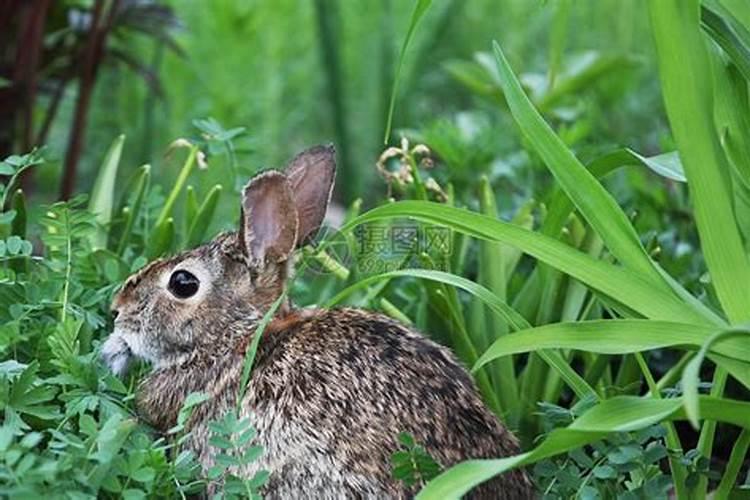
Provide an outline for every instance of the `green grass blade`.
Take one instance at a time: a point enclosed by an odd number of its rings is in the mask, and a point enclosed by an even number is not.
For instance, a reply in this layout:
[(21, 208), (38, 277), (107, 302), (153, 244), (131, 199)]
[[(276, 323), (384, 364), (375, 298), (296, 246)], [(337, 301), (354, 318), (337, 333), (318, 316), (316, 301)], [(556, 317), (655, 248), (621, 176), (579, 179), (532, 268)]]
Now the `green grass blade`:
[[(750, 352), (750, 331), (742, 329), (732, 329), (716, 332), (706, 339), (697, 354), (685, 367), (681, 380), (685, 410), (688, 419), (696, 430), (699, 426), (698, 386), (700, 382), (700, 368), (704, 359), (712, 348), (717, 353), (744, 361), (749, 360), (747, 356)], [(744, 337), (739, 342), (733, 343), (727, 349), (714, 349), (714, 344), (730, 337)], [(723, 346), (727, 346), (727, 342), (722, 342)]]
[(745, 248), (750, 251), (750, 133), (750, 104), (748, 100), (748, 82), (731, 63), (727, 63), (719, 53), (713, 52), (714, 112), (716, 126), (730, 166), (736, 220), (744, 238)]
[(725, 9), (718, 5), (710, 5), (702, 4), (701, 9), (701, 20), (703, 28), (718, 45), (724, 50), (740, 71), (746, 80), (750, 82), (750, 32)]
[(391, 302), (384, 298), (380, 298), (379, 301), (380, 309), (387, 315), (406, 325), (413, 325), (412, 321), (407, 315)]
[(252, 339), (245, 352), (237, 399), (237, 405), (238, 411), (242, 404), (251, 375), (260, 341), (266, 328), (273, 318), (278, 309), (287, 297), (286, 293), (282, 293), (269, 307), (261, 319), (253, 334)]
[(149, 241), (146, 250), (146, 255), (149, 260), (151, 260), (161, 256), (169, 251), (173, 244), (175, 236), (175, 225), (172, 217), (168, 217), (164, 222), (159, 225), (154, 227), (149, 236)]
[(28, 213), (27, 206), (26, 197), (22, 189), (17, 189), (12, 195), (10, 204), (11, 209), (15, 211), (15, 216), (11, 223), (10, 230), (10, 234), (18, 236), (25, 239), (27, 232)]
[(549, 40), (548, 55), (549, 66), (548, 75), (548, 87), (554, 88), (556, 78), (560, 70), (565, 49), (566, 42), (568, 38), (568, 29), (570, 25), (571, 0), (562, 0), (558, 4), (553, 18)]
[[(731, 173), (714, 124), (713, 74), (709, 56), (700, 27), (700, 2), (696, 0), (664, 0), (648, 3), (664, 100), (670, 124), (687, 174), (696, 223), (703, 253), (718, 298), (731, 324), (746, 322), (750, 317), (750, 289), (746, 285), (750, 280), (750, 265), (745, 254), (742, 238), (734, 218), (733, 191), (731, 184)], [(716, 423), (709, 420), (704, 423), (697, 448), (710, 459)], [(715, 372), (711, 394), (722, 395), (728, 372), (720, 366)], [(702, 477), (695, 491), (699, 495), (706, 495), (707, 479)]]
[[(646, 157), (628, 148), (623, 148), (611, 152), (600, 157), (587, 164), (587, 167), (597, 179), (602, 178), (625, 166), (636, 165), (642, 165), (664, 177), (681, 182), (685, 182), (684, 172), (677, 152), (672, 152), (650, 157)], [(544, 221), (540, 230), (544, 234), (554, 237), (558, 237), (574, 206), (563, 190), (558, 190), (553, 194), (549, 207), (548, 214)], [(685, 290), (679, 283), (666, 273), (656, 264), (656, 268), (663, 278), (679, 297), (692, 306), (695, 311), (707, 318), (709, 322), (719, 324), (723, 322), (721, 318)]]
[[(632, 319), (619, 319), (615, 320), (595, 320), (573, 323), (558, 323), (522, 330), (497, 340), (480, 358), (473, 369), (478, 369), (486, 363), (503, 356), (547, 349), (574, 349), (602, 354), (625, 354), (663, 348), (680, 348), (699, 350), (712, 335), (722, 331), (721, 327), (713, 327), (652, 320)], [(740, 382), (750, 389), (750, 365), (747, 361), (750, 350), (750, 346), (745, 339), (727, 339), (709, 348), (707, 355), (714, 363), (725, 369)]]
[(413, 11), (411, 17), (408, 29), (401, 48), (394, 77), (387, 117), (386, 127), (384, 135), (384, 144), (387, 144), (391, 133), (393, 115), (398, 91), (398, 87), (404, 59), (405, 55), (410, 43), (417, 25), (431, 4), (433, 0), (417, 0)]
[(750, 269), (739, 232), (734, 220), (731, 190), (728, 185), (728, 166), (713, 124), (712, 75), (711, 66), (700, 26), (699, 0), (661, 0), (648, 2), (653, 32), (656, 41), (657, 55), (666, 110), (687, 176), (703, 253), (719, 299), (731, 322), (736, 323), (750, 320)]
[[(652, 157), (646, 157), (628, 148), (621, 148), (606, 154), (588, 163), (586, 167), (597, 179), (603, 178), (623, 167), (631, 165), (642, 165), (665, 177), (682, 182), (686, 181), (679, 157), (675, 151)], [(548, 215), (543, 224), (541, 230), (545, 234), (557, 237), (574, 207), (573, 203), (563, 190), (557, 190), (553, 195), (549, 204)]]
[(182, 191), (195, 165), (198, 152), (198, 146), (192, 145), (190, 149), (185, 161), (171, 190), (153, 226), (157, 228), (164, 225), (167, 218), (172, 217), (172, 211), (181, 191)]
[(107, 241), (108, 226), (111, 222), (115, 195), (114, 191), (118, 168), (125, 138), (124, 134), (120, 135), (113, 142), (108, 150), (100, 167), (92, 190), (88, 208), (96, 217), (99, 227), (92, 233), (91, 244), (94, 249), (105, 248)]
[[(464, 461), (448, 469), (429, 482), (416, 497), (420, 500), (457, 499), (469, 492), (473, 488), (497, 475), (518, 467), (531, 464), (543, 459), (575, 449), (598, 440), (613, 432), (628, 432), (644, 428), (666, 420), (680, 420), (685, 418), (679, 399), (660, 399), (620, 396), (602, 402), (574, 421), (568, 428), (553, 430), (542, 443), (531, 451), (519, 455), (498, 459)], [(700, 397), (701, 411), (709, 418), (750, 429), (750, 421), (746, 418), (750, 410), (750, 403), (709, 397)]]
[[(709, 416), (704, 415), (705, 419), (703, 423), (696, 448), (701, 456), (705, 457), (710, 460), (712, 456), (715, 434), (718, 422)], [(724, 365), (717, 363), (717, 368), (714, 372), (709, 396), (720, 399), (723, 394), (729, 375), (729, 369)], [(708, 489), (708, 477), (701, 476), (697, 485), (694, 490), (697, 497), (702, 498), (706, 493)], [(738, 377), (735, 375), (736, 378), (750, 388), (747, 378)], [(746, 369), (748, 365), (746, 361), (741, 362), (733, 360), (744, 364)]]
[(326, 303), (325, 307), (329, 308), (338, 305), (347, 297), (357, 291), (365, 289), (371, 284), (382, 280), (400, 277), (411, 277), (429, 280), (459, 288), (470, 293), (481, 300), (496, 313), (500, 316), (515, 330), (528, 328), (528, 322), (507, 304), (486, 288), (474, 282), (460, 276), (440, 271), (421, 269), (403, 269), (366, 277), (341, 291)]
[[(607, 354), (622, 354), (669, 347), (686, 347), (694, 350), (698, 349), (719, 330), (715, 327), (652, 320), (632, 319), (608, 319), (543, 325), (499, 338), (482, 356), (473, 369), (478, 369), (485, 364), (499, 357), (547, 348), (574, 349)], [(750, 342), (737, 339), (726, 339), (721, 342), (709, 344), (706, 350), (739, 360), (750, 360)]]
[(565, 145), (532, 105), (512, 71), (499, 45), (494, 42), (493, 47), (502, 85), (510, 110), (523, 133), (529, 140), (562, 187), (584, 217), (600, 236), (614, 256), (624, 265), (641, 275), (644, 280), (648, 281), (661, 290), (668, 290), (667, 286), (652, 264), (628, 218), (613, 198)]
[[(481, 241), (479, 247), (479, 257), (478, 282), (487, 288), (501, 300), (506, 302), (506, 263), (504, 259), (503, 245), (489, 241)], [(518, 387), (513, 358), (507, 357), (495, 363), (498, 394), (502, 408), (513, 415), (517, 415), (519, 404)], [(482, 176), (480, 183), (480, 190), (479, 199), (482, 212), (491, 217), (497, 217), (497, 209), (494, 194), (486, 176)], [(486, 327), (491, 341), (500, 336), (508, 333), (508, 327), (497, 315), (486, 316)], [(483, 335), (481, 331), (471, 332), (475, 335)]]
[[(570, 348), (603, 354), (624, 354), (668, 347), (676, 347), (697, 350), (709, 336), (718, 331), (715, 329), (665, 322), (638, 320), (594, 320), (589, 322), (575, 323), (559, 323), (519, 332), (498, 341), (486, 351), (477, 363), (476, 368), (500, 356), (534, 351), (538, 349)], [(730, 374), (746, 387), (750, 388), (750, 365), (745, 358), (738, 357), (737, 353), (746, 355), (748, 350), (747, 342), (734, 341), (726, 344), (722, 343), (707, 353), (708, 358)], [(634, 328), (628, 333), (628, 327), (617, 323), (622, 321), (642, 321), (646, 332), (644, 338), (638, 338), (638, 330)], [(625, 383), (616, 383), (619, 387)]]
[[(750, 26), (750, 5), (744, 0), (721, 0), (721, 6), (726, 9), (744, 26)], [(713, 1), (711, 5), (717, 5)]]
[(598, 395), (594, 389), (581, 377), (557, 351), (544, 349), (539, 349), (536, 353), (549, 365), (553, 368), (574, 392), (578, 398), (582, 399), (588, 397), (593, 397), (598, 400)]
[[(718, 366), (722, 368), (722, 370), (718, 370), (715, 374), (724, 370), (747, 388), (750, 389), (750, 364), (745, 360), (739, 360), (733, 357), (730, 357), (717, 354), (709, 354), (708, 358)], [(712, 389), (713, 394), (718, 394), (716, 382), (716, 378), (714, 378)]]
[(187, 247), (190, 248), (202, 243), (212, 218), (216, 210), (217, 204), (222, 191), (222, 186), (217, 184), (211, 189), (203, 202), (198, 209), (193, 220), (188, 232), (187, 243)]
[[(675, 498), (687, 498), (687, 490), (685, 482), (687, 475), (687, 469), (685, 464), (681, 460), (679, 455), (682, 453), (683, 447), (677, 430), (672, 422), (666, 422), (664, 426), (666, 430), (665, 442), (669, 449), (672, 450), (668, 457), (674, 488)], [(657, 386), (653, 376), (642, 353), (638, 352), (633, 355), (649, 388), (650, 397), (661, 400), (662, 396)]]
[(625, 149), (633, 158), (662, 177), (679, 182), (685, 182), (687, 181), (678, 152), (674, 151), (653, 156), (654, 157), (645, 157), (630, 149)]
[(199, 204), (194, 186), (188, 185), (185, 191), (185, 203), (184, 212), (185, 222), (184, 227), (189, 230), (198, 212)]
[[(466, 328), (466, 321), (455, 288), (446, 287), (441, 283), (432, 289), (438, 300), (443, 300), (447, 314), (446, 319), (451, 326), (450, 330), (452, 339), (452, 344), (456, 353), (465, 363), (470, 364), (478, 359), (478, 353), (472, 338)], [(489, 407), (499, 416), (506, 418), (508, 413), (502, 406), (496, 392), (493, 388), (487, 372), (483, 371), (474, 374), (477, 386)]]
[(150, 181), (150, 176), (151, 166), (147, 164), (140, 166), (134, 178), (133, 187), (136, 193), (124, 228), (116, 251), (117, 255), (122, 255), (129, 241), (133, 226), (137, 222)]
[(719, 485), (715, 493), (715, 499), (722, 500), (730, 498), (730, 493), (736, 482), (746, 456), (750, 447), (750, 429), (743, 429), (740, 435), (735, 442), (728, 462)]
[(517, 226), (468, 211), (430, 202), (402, 201), (381, 206), (371, 210), (346, 224), (341, 230), (345, 232), (360, 224), (383, 219), (404, 217), (444, 226), (477, 238), (502, 242), (519, 248), (526, 253), (570, 275), (589, 286), (615, 299), (647, 317), (664, 320), (698, 323), (710, 323), (709, 319), (700, 314), (670, 291), (664, 292), (654, 287), (652, 282), (645, 280), (638, 274), (619, 266), (595, 259), (557, 240)]

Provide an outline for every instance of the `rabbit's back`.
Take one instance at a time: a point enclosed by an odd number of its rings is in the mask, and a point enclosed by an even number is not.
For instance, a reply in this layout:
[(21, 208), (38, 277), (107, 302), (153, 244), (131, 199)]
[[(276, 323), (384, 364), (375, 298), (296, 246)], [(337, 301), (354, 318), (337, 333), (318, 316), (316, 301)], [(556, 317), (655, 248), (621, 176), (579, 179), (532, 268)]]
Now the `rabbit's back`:
[[(408, 496), (413, 493), (392, 478), (390, 456), (399, 448), (398, 434), (405, 431), (445, 468), (468, 458), (492, 458), (518, 453), (517, 442), (481, 401), (470, 377), (446, 349), (384, 316), (356, 309), (340, 309), (314, 312), (310, 318), (285, 320), (280, 327), (268, 329), (261, 343), (251, 383), (243, 405), (246, 413), (252, 416), (265, 451), (264, 458), (254, 466), (273, 471), (266, 493), (272, 497), (361, 497)], [(522, 472), (514, 472), (488, 482), (473, 493), (477, 497), (500, 498), (530, 498), (530, 484)]]

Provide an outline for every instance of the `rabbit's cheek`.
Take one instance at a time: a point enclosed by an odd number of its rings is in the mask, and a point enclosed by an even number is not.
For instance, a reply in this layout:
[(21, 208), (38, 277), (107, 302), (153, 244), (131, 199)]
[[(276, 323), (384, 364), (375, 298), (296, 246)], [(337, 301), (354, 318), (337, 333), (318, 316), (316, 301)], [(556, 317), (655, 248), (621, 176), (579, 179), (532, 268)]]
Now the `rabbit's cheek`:
[(154, 364), (157, 360), (156, 350), (152, 347), (148, 341), (148, 335), (142, 329), (142, 325), (131, 318), (116, 321), (114, 330), (105, 343), (102, 348), (102, 356), (108, 355), (112, 358), (113, 362), (119, 362), (125, 365), (122, 370), (127, 369), (127, 365), (131, 361), (133, 357), (147, 361)]

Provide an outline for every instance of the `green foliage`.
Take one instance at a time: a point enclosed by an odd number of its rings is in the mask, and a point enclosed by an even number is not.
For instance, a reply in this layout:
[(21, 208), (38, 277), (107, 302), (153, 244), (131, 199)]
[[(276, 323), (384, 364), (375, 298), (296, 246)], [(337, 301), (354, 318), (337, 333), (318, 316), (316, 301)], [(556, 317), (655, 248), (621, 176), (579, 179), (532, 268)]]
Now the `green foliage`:
[(91, 198), (88, 209), (95, 214), (100, 227), (96, 233), (92, 236), (92, 247), (97, 248), (106, 247), (107, 230), (106, 226), (111, 222), (115, 195), (115, 183), (125, 137), (124, 135), (120, 135), (115, 140), (110, 147), (101, 166), (91, 194)]
[[(540, 461), (533, 468), (534, 475), (539, 482), (539, 488), (544, 494), (544, 498), (554, 499), (577, 498), (597, 499), (612, 498), (624, 499), (653, 498), (666, 499), (672, 486), (670, 477), (661, 472), (659, 464), (669, 454), (664, 442), (666, 431), (662, 425), (656, 425), (633, 433), (616, 433), (601, 441), (594, 442), (583, 448), (577, 448), (564, 455)], [(595, 401), (583, 399), (569, 409), (549, 403), (540, 404), (543, 423), (546, 431), (571, 424), (579, 416), (592, 406)]]
[(392, 454), (391, 459), (393, 470), (393, 477), (402, 482), (409, 488), (416, 486), (420, 487), (433, 478), (441, 471), (441, 466), (424, 449), (424, 448), (416, 443), (412, 435), (402, 432), (398, 437), (401, 449)]
[(409, 24), (401, 49), (393, 80), (393, 84), (385, 131), (384, 143), (387, 144), (390, 136), (394, 110), (404, 58), (415, 30), (420, 20), (431, 4), (432, 0), (419, 0), (415, 3), (415, 7), (410, 19)]
[(11, 366), (6, 361), (0, 376), (0, 406), (4, 413), (4, 422), (0, 432), (0, 471), (2, 496), (15, 498), (44, 494), (56, 496), (62, 491), (80, 497), (106, 494), (134, 498), (155, 497), (166, 498), (196, 490), (196, 463), (186, 455), (170, 458), (172, 446), (161, 440), (155, 440), (147, 429), (139, 425), (129, 412), (117, 402), (127, 390), (117, 380), (104, 373), (91, 356), (74, 355), (75, 348), (54, 343), (55, 363), (58, 356), (67, 358), (67, 364), (58, 363), (59, 375), (41, 378), (38, 364)]
[(234, 412), (229, 412), (221, 419), (208, 425), (212, 432), (209, 443), (219, 450), (216, 456), (216, 464), (207, 471), (208, 480), (218, 481), (223, 485), (221, 494), (217, 494), (214, 498), (260, 498), (259, 489), (268, 481), (269, 471), (259, 470), (249, 479), (238, 477), (234, 471), (241, 470), (259, 458), (264, 450), (259, 446), (249, 445), (256, 436), (256, 431), (251, 425), (249, 418), (238, 418)]
[[(133, 378), (125, 385), (104, 368), (98, 358), (98, 345), (111, 327), (108, 310), (113, 292), (126, 277), (145, 263), (149, 240), (153, 240), (154, 204), (161, 203), (159, 190), (149, 184), (149, 168), (139, 168), (123, 197), (119, 213), (130, 216), (126, 220), (101, 218), (101, 210), (114, 214), (113, 171), (114, 151), (101, 172), (110, 179), (98, 183), (102, 192), (89, 206), (84, 195), (25, 214), (28, 237), (11, 233), (0, 241), (0, 351), (5, 360), (0, 365), (0, 496), (14, 498), (44, 495), (58, 496), (62, 492), (72, 497), (173, 498), (201, 492), (206, 486), (193, 455), (179, 448), (188, 437), (185, 427), (192, 409), (207, 398), (192, 394), (179, 414), (178, 424), (165, 439), (137, 421), (132, 404)], [(0, 184), (1, 193), (8, 194), (22, 171), (43, 161), (37, 151), (27, 155), (10, 157), (1, 164), (9, 183)], [(245, 421), (238, 423), (226, 419), (213, 430), (226, 439), (239, 432), (238, 448), (253, 436)], [(227, 495), (253, 494), (264, 480), (261, 474), (252, 481), (242, 481), (226, 474)], [(191, 228), (191, 237), (198, 240), (204, 237), (218, 193), (214, 189), (201, 210), (200, 227)], [(16, 202), (4, 205), (13, 208), (0, 214), (7, 230), (19, 216), (22, 203)], [(254, 459), (248, 455), (238, 459), (245, 465)], [(172, 251), (176, 246), (164, 245), (160, 252)]]

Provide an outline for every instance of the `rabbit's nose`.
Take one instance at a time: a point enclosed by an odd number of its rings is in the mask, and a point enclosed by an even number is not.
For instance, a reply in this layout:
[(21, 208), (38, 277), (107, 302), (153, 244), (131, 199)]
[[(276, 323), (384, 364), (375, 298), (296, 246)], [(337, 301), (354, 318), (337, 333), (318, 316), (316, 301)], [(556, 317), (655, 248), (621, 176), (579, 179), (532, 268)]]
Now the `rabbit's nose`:
[(119, 314), (119, 310), (115, 308), (112, 308), (110, 311), (114, 322), (116, 320)]

